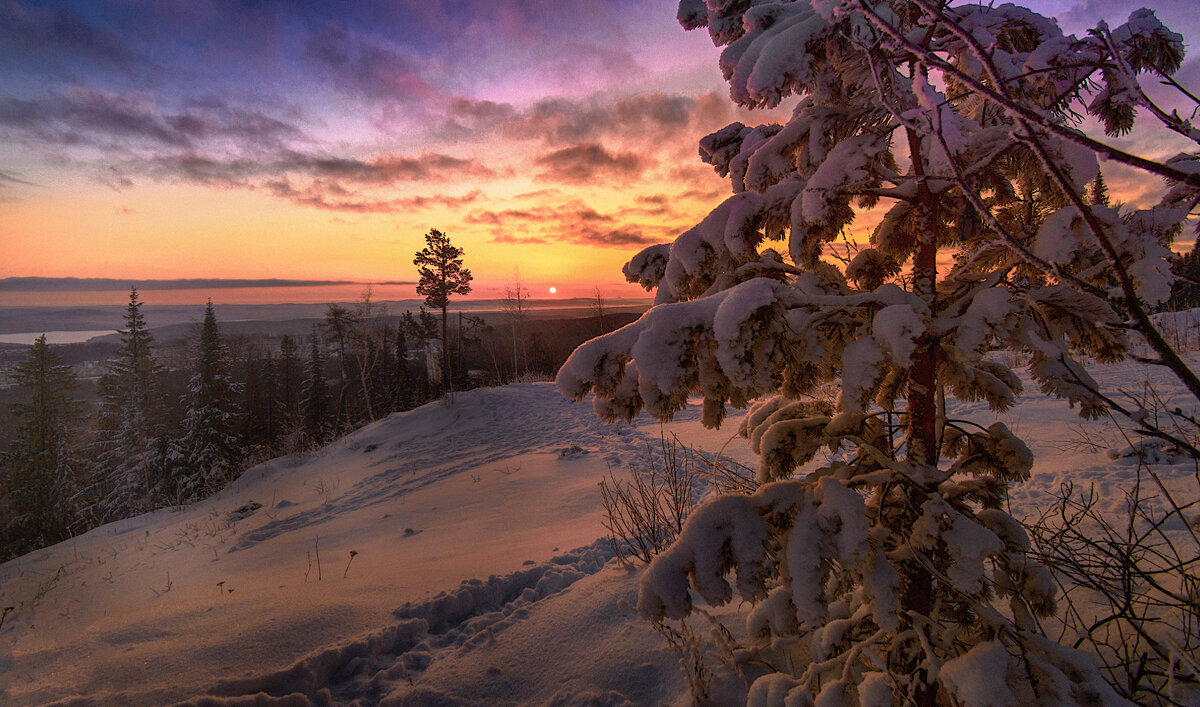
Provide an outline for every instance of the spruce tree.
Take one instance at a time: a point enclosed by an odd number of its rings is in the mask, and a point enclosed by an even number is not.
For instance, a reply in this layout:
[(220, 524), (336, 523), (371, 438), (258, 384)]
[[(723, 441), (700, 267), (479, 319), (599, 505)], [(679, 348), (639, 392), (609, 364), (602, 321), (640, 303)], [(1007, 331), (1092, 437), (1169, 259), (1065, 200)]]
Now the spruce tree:
[(1096, 176), (1089, 188), (1089, 200), (1092, 205), (1110, 206), (1110, 202), (1109, 191), (1102, 172), (1097, 172)]
[(189, 383), (183, 437), (180, 443), (180, 458), (175, 480), (177, 498), (182, 501), (198, 499), (226, 485), (241, 468), (242, 448), (237, 432), (237, 410), (239, 387), (233, 379), (228, 352), (221, 338), (211, 298), (207, 303), (203, 322), (193, 351), (193, 370)]
[(74, 472), (78, 462), (72, 453), (75, 424), (78, 420), (77, 380), (72, 370), (47, 344), (44, 334), (35, 340), (28, 357), (15, 366), (14, 379), (22, 399), (11, 406), (18, 433), (17, 442), (0, 468), (0, 494), (10, 510), (1, 529), (4, 541), (0, 551), (0, 561), (67, 538), (75, 518), (72, 500), (76, 491)]
[(299, 419), (302, 378), (301, 362), (295, 341), (289, 335), (284, 335), (280, 342), (277, 376), (284, 417), (284, 425), (290, 431)]
[(395, 385), (396, 364), (393, 352), (393, 338), (386, 324), (382, 324), (379, 330), (378, 342), (369, 342), (371, 352), (367, 357), (370, 362), (369, 373), (366, 378), (365, 387), (370, 390), (371, 410), (377, 410), (380, 415), (385, 415), (395, 409), (392, 404)]
[(121, 345), (116, 357), (98, 383), (100, 406), (97, 439), (94, 446), (96, 462), (88, 494), (92, 501), (89, 512), (97, 520), (115, 519), (152, 508), (161, 489), (163, 462), (159, 441), (165, 436), (160, 414), (163, 408), (160, 381), (161, 372), (153, 356), (153, 338), (147, 327), (136, 288), (131, 288), (123, 329), (119, 330)]
[(392, 378), (392, 390), (391, 397), (393, 409), (397, 411), (403, 411), (411, 409), (415, 398), (414, 381), (411, 364), (408, 360), (408, 344), (406, 335), (407, 319), (402, 319), (397, 325), (396, 334), (394, 364), (395, 369)]
[(332, 413), (332, 401), (327, 385), (325, 373), (325, 359), (322, 353), (321, 339), (315, 324), (312, 331), (310, 353), (305, 372), (301, 405), (303, 416), (303, 429), (306, 441), (311, 445), (319, 446), (328, 441), (330, 434), (330, 421)]
[(244, 366), (245, 373), (241, 383), (242, 401), (239, 416), (241, 423), (241, 437), (246, 450), (269, 454), (275, 450), (284, 432), (284, 407), (279, 388), (278, 376), (279, 362), (271, 357), (261, 357), (256, 354), (248, 357)]
[(341, 430), (348, 424), (347, 415), (347, 398), (351, 383), (347, 345), (356, 323), (355, 312), (337, 303), (329, 303), (326, 310), (324, 326), (326, 337), (337, 345), (337, 358), (339, 378), (338, 392), (334, 409), (334, 429)]
[(279, 361), (271, 356), (261, 360), (261, 385), (262, 389), (261, 402), (255, 414), (258, 419), (258, 429), (262, 447), (269, 452), (273, 452), (277, 448), (286, 428), (285, 423), (285, 410), (279, 384)]
[(1194, 244), (1192, 249), (1178, 258), (1174, 263), (1172, 269), (1176, 279), (1172, 284), (1172, 291), (1171, 296), (1165, 308), (1171, 311), (1180, 311), (1200, 307), (1200, 252)]

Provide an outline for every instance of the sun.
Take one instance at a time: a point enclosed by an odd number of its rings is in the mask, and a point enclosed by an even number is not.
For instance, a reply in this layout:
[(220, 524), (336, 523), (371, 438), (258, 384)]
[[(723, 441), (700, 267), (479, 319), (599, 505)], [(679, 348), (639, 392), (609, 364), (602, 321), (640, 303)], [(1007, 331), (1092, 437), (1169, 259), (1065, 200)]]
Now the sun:
[(554, 286), (550, 286), (548, 290), (550, 294), (556, 294), (558, 289)]

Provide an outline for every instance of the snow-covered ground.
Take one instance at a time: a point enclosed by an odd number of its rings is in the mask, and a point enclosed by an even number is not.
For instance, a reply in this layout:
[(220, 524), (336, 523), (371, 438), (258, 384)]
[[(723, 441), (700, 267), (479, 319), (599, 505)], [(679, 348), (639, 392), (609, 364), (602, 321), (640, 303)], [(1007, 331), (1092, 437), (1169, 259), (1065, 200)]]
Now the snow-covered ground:
[[(664, 429), (644, 416), (634, 424), (601, 424), (588, 404), (571, 405), (548, 383), (471, 391), (377, 422), (313, 455), (277, 459), (250, 470), (225, 493), (184, 510), (165, 510), (105, 526), (66, 542), (0, 565), (0, 607), (15, 606), (0, 628), (0, 704), (37, 704), (80, 697), (100, 704), (225, 703), (262, 693), (302, 703), (621, 705), (690, 702), (677, 655), (650, 626), (633, 615), (637, 575), (610, 559), (597, 483), (608, 471), (642, 463)], [(1122, 446), (1110, 423), (1080, 423), (1061, 401), (1046, 399), (1033, 386), (1003, 420), (1038, 453), (1033, 479), (1011, 496), (1017, 515), (1034, 513), (1066, 478), (1096, 485), (1109, 509), (1119, 510), (1137, 462), (1110, 459), (1105, 445)], [(694, 406), (665, 428), (687, 444), (752, 463), (745, 440), (730, 440), (740, 418), (736, 412), (718, 432), (703, 430)], [(1142, 390), (1143, 368), (1126, 364), (1092, 369), (1107, 389)], [(1153, 466), (1172, 488), (1195, 500), (1195, 466), (1180, 462)], [(952, 415), (987, 423), (997, 418), (981, 404), (953, 406)], [(1169, 398), (1178, 387), (1163, 377), (1158, 390)]]

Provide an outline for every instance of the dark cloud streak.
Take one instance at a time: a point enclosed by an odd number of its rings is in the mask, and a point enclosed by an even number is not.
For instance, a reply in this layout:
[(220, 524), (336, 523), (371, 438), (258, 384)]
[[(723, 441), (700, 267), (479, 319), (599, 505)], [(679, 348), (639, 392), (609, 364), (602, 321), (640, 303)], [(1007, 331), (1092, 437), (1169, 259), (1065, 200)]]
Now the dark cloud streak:
[(142, 146), (177, 148), (191, 148), (206, 144), (229, 142), (246, 151), (278, 148), (287, 143), (306, 139), (302, 131), (290, 123), (257, 110), (241, 108), (215, 98), (193, 101), (186, 112), (166, 113), (159, 110), (150, 96), (142, 94), (122, 95), (74, 85), (61, 93), (34, 99), (0, 96), (0, 133), (52, 145), (112, 147), (114, 143), (130, 148)]
[(324, 31), (309, 38), (305, 45), (306, 58), (328, 71), (338, 87), (350, 88), (366, 98), (393, 101), (428, 101), (441, 97), (441, 91), (425, 80), (416, 60), (411, 56), (353, 39), (339, 26), (330, 24)]
[(540, 101), (522, 111), (510, 104), (457, 97), (449, 102), (446, 110), (447, 119), (439, 129), (443, 136), (458, 139), (481, 138), (494, 133), (516, 140), (539, 140), (549, 145), (563, 145), (597, 140), (603, 137), (618, 137), (633, 140), (662, 139), (692, 131), (697, 120), (712, 125), (727, 120), (731, 114), (726, 102), (709, 93), (698, 97), (672, 96), (656, 93), (627, 96), (604, 104), (594, 99), (569, 99), (557, 98)]
[(67, 8), (45, 8), (25, 6), (12, 2), (0, 4), (0, 57), (20, 58), (25, 62), (34, 57), (75, 60), (81, 57), (89, 61), (127, 70), (136, 65), (134, 53), (129, 50), (119, 35), (96, 27)]
[(323, 210), (356, 213), (394, 213), (412, 211), (421, 211), (436, 207), (459, 208), (475, 203), (486, 197), (480, 189), (462, 195), (422, 195), (389, 199), (378, 199), (363, 197), (347, 190), (339, 184), (323, 180), (316, 180), (300, 188), (293, 186), (289, 179), (268, 180), (263, 186), (274, 195), (297, 204)]
[(613, 152), (598, 143), (586, 143), (563, 148), (537, 157), (533, 164), (541, 170), (537, 176), (540, 180), (580, 184), (592, 183), (604, 179), (626, 181), (638, 176), (650, 166), (650, 159), (631, 152)]
[(13, 185), (32, 185), (32, 183), (28, 181), (18, 177), (13, 173), (0, 170), (0, 188)]
[(539, 206), (499, 210), (483, 210), (470, 213), (464, 218), (465, 223), (490, 227), (493, 242), (512, 244), (532, 244), (565, 243), (606, 247), (617, 246), (646, 245), (662, 240), (648, 235), (635, 223), (622, 223), (616, 216), (601, 213), (579, 201), (570, 201), (553, 206)]

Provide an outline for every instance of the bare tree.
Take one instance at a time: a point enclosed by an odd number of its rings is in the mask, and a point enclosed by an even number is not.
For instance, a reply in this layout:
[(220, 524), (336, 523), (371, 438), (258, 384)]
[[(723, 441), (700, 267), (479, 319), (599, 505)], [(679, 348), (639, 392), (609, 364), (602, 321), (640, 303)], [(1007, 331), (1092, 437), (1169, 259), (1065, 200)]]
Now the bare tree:
[(502, 309), (509, 324), (513, 343), (513, 379), (521, 378), (522, 372), (528, 372), (528, 360), (525, 349), (525, 326), (530, 295), (529, 291), (522, 285), (519, 270), (514, 269), (513, 281), (505, 286), (505, 296), (502, 302)]
[(600, 289), (597, 285), (594, 289), (594, 301), (593, 308), (597, 321), (597, 335), (603, 335), (605, 332), (605, 303)]

